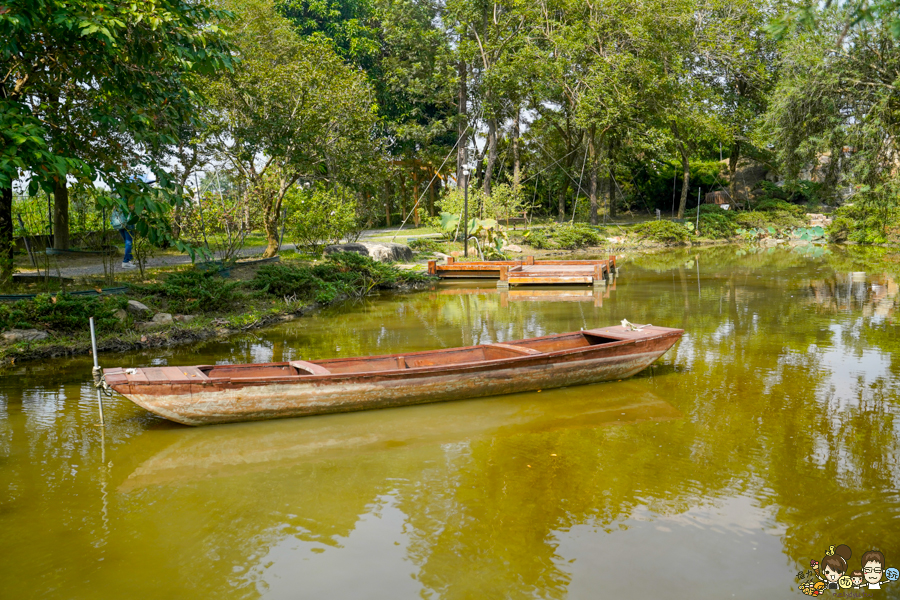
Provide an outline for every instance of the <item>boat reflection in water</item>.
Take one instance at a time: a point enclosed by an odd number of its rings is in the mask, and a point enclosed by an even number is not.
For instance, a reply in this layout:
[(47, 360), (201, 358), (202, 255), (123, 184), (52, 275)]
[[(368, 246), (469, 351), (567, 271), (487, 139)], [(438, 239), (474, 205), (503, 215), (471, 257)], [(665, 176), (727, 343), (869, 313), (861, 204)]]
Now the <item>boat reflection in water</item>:
[(211, 477), (227, 477), (291, 467), (304, 462), (325, 460), (334, 461), (351, 460), (363, 454), (386, 452), (399, 448), (422, 447), (464, 443), (490, 438), (517, 436), (563, 430), (592, 429), (682, 418), (680, 411), (638, 383), (620, 382), (566, 388), (540, 393), (517, 394), (494, 398), (409, 407), (401, 409), (284, 420), (264, 423), (244, 423), (212, 428), (176, 430), (165, 432), (177, 440), (144, 461), (117, 487), (120, 492), (129, 492), (150, 486), (174, 484)]

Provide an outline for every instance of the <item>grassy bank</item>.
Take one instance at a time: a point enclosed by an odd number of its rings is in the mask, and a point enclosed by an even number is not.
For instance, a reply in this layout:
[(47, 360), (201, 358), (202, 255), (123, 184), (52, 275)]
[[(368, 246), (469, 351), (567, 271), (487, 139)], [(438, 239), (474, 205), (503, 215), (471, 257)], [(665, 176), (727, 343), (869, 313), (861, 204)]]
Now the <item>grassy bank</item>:
[[(249, 330), (292, 318), (319, 307), (354, 297), (362, 297), (379, 291), (427, 285), (430, 280), (426, 275), (382, 264), (357, 254), (341, 253), (316, 263), (288, 257), (279, 263), (233, 267), (228, 279), (215, 272), (202, 272), (191, 268), (155, 274), (155, 278), (130, 285), (127, 295), (78, 297), (63, 292), (39, 295), (33, 299), (0, 303), (0, 331), (19, 330), (39, 330), (46, 339), (0, 342), (0, 366), (38, 359), (83, 354), (90, 352), (89, 317), (94, 316), (100, 352), (119, 352), (137, 349), (183, 344)], [(134, 301), (148, 308), (143, 311)]]

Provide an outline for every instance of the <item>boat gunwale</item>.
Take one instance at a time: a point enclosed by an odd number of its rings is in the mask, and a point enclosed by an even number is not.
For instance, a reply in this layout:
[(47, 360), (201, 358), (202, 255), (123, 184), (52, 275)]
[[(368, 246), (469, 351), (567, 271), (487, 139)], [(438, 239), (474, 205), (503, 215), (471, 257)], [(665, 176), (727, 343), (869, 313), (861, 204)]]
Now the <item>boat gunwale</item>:
[[(112, 382), (110, 387), (127, 386), (148, 387), (192, 385), (207, 387), (262, 384), (266, 385), (279, 383), (296, 384), (311, 382), (340, 382), (348, 379), (365, 380), (377, 378), (394, 380), (399, 375), (425, 376), (438, 372), (444, 373), (449, 372), (459, 373), (503, 367), (504, 363), (544, 363), (561, 356), (572, 356), (594, 350), (614, 348), (673, 337), (678, 339), (685, 333), (683, 329), (658, 327), (661, 331), (625, 330), (630, 334), (638, 333), (646, 335), (628, 335), (610, 342), (543, 352), (457, 363), (419, 366), (373, 371), (355, 371), (323, 374), (259, 375), (244, 377), (222, 377), (160, 381), (136, 381)], [(329, 362), (360, 360), (361, 364), (368, 361), (403, 358), (493, 347), (492, 343), (471, 346), (364, 357), (335, 358), (316, 361), (305, 361), (326, 368)], [(597, 328), (517, 340), (503, 343), (510, 346), (517, 342), (532, 342), (582, 334), (611, 338), (618, 332), (602, 331)], [(192, 365), (199, 369), (222, 367), (251, 367), (290, 366), (290, 361), (273, 363), (256, 363), (213, 365)]]

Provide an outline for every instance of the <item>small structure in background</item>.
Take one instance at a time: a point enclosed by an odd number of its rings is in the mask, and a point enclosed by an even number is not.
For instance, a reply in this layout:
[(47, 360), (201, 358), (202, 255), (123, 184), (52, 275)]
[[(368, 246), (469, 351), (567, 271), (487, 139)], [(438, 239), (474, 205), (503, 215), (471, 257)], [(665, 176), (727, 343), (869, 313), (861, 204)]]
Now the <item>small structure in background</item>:
[(727, 191), (721, 190), (707, 193), (704, 198), (704, 204), (715, 204), (720, 206), (724, 210), (729, 210), (733, 203)]

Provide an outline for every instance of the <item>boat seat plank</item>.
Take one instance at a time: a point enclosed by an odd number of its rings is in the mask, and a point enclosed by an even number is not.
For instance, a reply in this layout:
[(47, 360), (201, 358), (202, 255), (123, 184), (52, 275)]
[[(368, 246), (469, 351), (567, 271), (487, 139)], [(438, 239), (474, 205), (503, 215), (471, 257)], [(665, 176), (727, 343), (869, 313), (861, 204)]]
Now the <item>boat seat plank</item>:
[(199, 379), (207, 379), (206, 375), (201, 369), (196, 366), (189, 366), (187, 367), (177, 367), (184, 373), (183, 377), (188, 380), (195, 381)]
[(167, 366), (160, 369), (162, 373), (166, 376), (169, 381), (183, 381), (188, 379), (189, 377), (185, 369), (180, 369), (182, 368), (172, 366), (172, 367)]
[(306, 371), (314, 375), (329, 375), (333, 373), (330, 370), (320, 365), (319, 365), (305, 361), (297, 360), (289, 362), (290, 366), (302, 371)]
[(496, 343), (488, 345), (496, 348), (504, 349), (516, 352), (525, 355), (530, 355), (541, 354), (543, 353), (532, 348), (521, 346), (512, 345), (500, 343)]
[(151, 367), (149, 368), (143, 368), (142, 371), (146, 377), (148, 382), (153, 383), (161, 382), (164, 383), (169, 383), (169, 377), (163, 372), (162, 368), (158, 367)]

